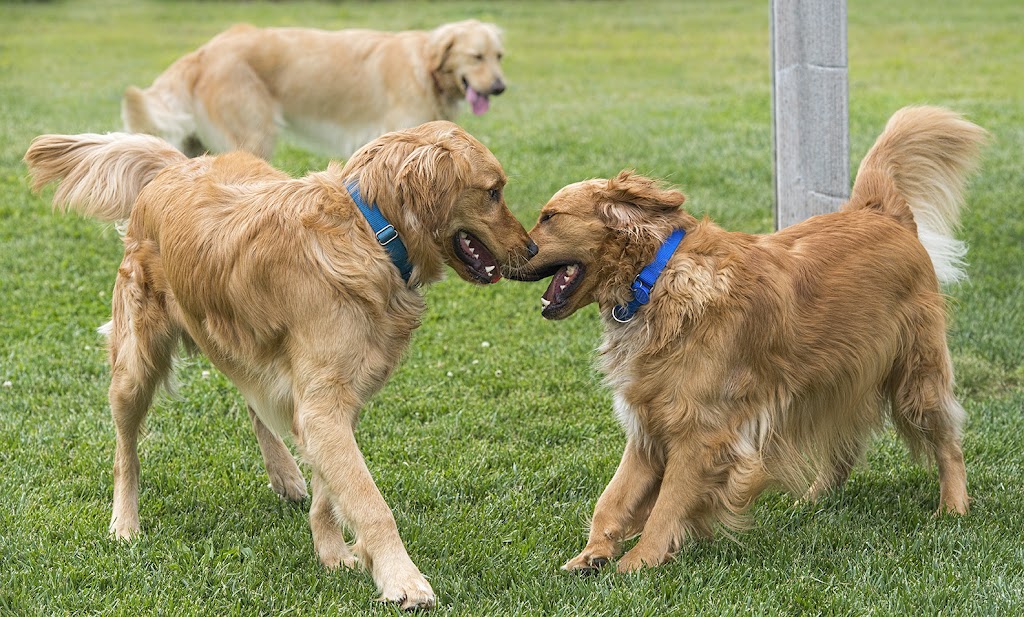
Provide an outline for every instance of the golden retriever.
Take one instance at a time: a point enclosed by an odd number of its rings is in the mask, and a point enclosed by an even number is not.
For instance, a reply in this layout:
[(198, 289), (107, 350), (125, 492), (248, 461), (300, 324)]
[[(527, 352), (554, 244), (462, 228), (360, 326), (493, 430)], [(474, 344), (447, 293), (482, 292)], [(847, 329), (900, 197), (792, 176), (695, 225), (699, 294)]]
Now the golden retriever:
[(490, 96), (502, 93), (506, 87), (501, 67), (503, 48), (501, 31), (493, 24), (470, 20), (440, 26), (432, 31), (385, 32), (362, 29), (331, 31), (303, 28), (259, 28), (245, 24), (236, 25), (172, 64), (148, 89), (127, 88), (121, 105), (125, 131), (158, 135), (189, 156), (242, 149), (269, 160), (280, 130), (285, 130), (305, 144), (331, 155), (344, 157), (385, 132), (412, 127), (434, 120), (454, 120), (460, 100), (466, 99), (476, 115), (488, 111)]
[[(959, 277), (963, 245), (953, 237), (967, 174), (974, 168), (986, 132), (952, 112), (932, 107), (908, 107), (896, 113), (861, 165), (850, 200), (836, 213), (817, 216), (768, 236), (728, 232), (681, 209), (685, 195), (627, 171), (610, 180), (589, 180), (564, 187), (544, 206), (530, 236), (539, 244), (539, 254), (511, 278), (531, 281), (553, 276), (542, 300), (544, 318), (561, 319), (596, 301), (605, 327), (599, 362), (614, 394), (614, 410), (628, 437), (619, 468), (596, 504), (587, 546), (562, 568), (591, 571), (618, 557), (626, 539), (641, 533), (639, 540), (616, 564), (620, 572), (665, 563), (688, 536), (709, 534), (717, 523), (738, 526), (747, 507), (770, 485), (804, 492), (808, 500), (842, 483), (887, 414), (912, 451), (937, 462), (940, 488), (939, 512), (966, 513), (969, 507), (960, 437), (965, 413), (955, 398), (941, 282)], [(642, 306), (631, 289), (634, 280), (675, 229), (686, 232)]]
[[(37, 189), (61, 179), (53, 203), (110, 221), (128, 217), (124, 255), (113, 290), (112, 321), (106, 326), (112, 374), (109, 396), (117, 436), (111, 533), (126, 539), (139, 533), (137, 438), (157, 385), (168, 380), (179, 345), (202, 351), (239, 389), (246, 400), (272, 485), (282, 496), (299, 500), (306, 494), (303, 476), (279, 435), (291, 434), (312, 471), (310, 522), (315, 550), (325, 566), (365, 564), (384, 598), (408, 608), (433, 606), (434, 592), (409, 557), (398, 534), (395, 519), (373, 481), (353, 435), (362, 404), (380, 388), (400, 360), (425, 307), (421, 287), (440, 278), (446, 263), (468, 282), (496, 282), (508, 264), (527, 261), (537, 249), (503, 202), (506, 177), (497, 159), (473, 137), (451, 122), (439, 121), (381, 137), (356, 153), (347, 163), (294, 180), (247, 152), (189, 159), (161, 139), (146, 135), (46, 135), (36, 138), (25, 156)], [(411, 272), (407, 282), (352, 201), (350, 183), (391, 222), (407, 249)], [(352, 554), (340, 527), (346, 524), (357, 538)]]

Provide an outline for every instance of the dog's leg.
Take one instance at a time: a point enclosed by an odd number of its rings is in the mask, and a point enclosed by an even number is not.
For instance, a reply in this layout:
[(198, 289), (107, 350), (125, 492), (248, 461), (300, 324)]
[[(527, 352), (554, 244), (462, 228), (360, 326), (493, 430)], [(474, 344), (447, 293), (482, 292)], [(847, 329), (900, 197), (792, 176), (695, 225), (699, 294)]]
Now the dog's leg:
[[(653, 486), (636, 506), (632, 512), (632, 516), (627, 519), (622, 536), (624, 540), (634, 537), (640, 534), (644, 528), (649, 518), (658, 497), (661, 485), (661, 473), (663, 473), (663, 467), (658, 466), (658, 477), (656, 482)], [(619, 549), (621, 552), (621, 545)]]
[(663, 477), (656, 501), (637, 544), (620, 559), (617, 565), (618, 572), (628, 572), (663, 563), (676, 551), (687, 536), (711, 534), (711, 523), (740, 515), (763, 489), (768, 479), (761, 462), (755, 455), (743, 456), (732, 447), (732, 435), (703, 434), (690, 436), (688, 445), (668, 452)]
[(244, 150), (268, 160), (272, 157), (276, 140), (278, 111), (276, 103), (263, 81), (247, 64), (231, 60), (206, 68), (196, 87), (197, 95), (202, 97), (203, 112), (198, 119), (200, 138), (205, 145), (219, 152), (235, 150)]
[(139, 432), (157, 386), (168, 377), (180, 333), (171, 320), (161, 299), (148, 292), (153, 286), (137, 284), (138, 280), (148, 278), (142, 267), (134, 267), (129, 256), (125, 257), (113, 290), (112, 317), (108, 334), (112, 376), (108, 394), (116, 433), (116, 445), (113, 471), (114, 477), (114, 493), (110, 533), (119, 539), (129, 539), (140, 532), (138, 509), (139, 460), (137, 450)]
[(331, 496), (325, 483), (317, 473), (312, 476), (312, 492), (313, 496), (310, 512), (310, 524), (314, 547), (323, 565), (331, 569), (341, 566), (347, 568), (355, 567), (359, 562), (350, 550), (346, 542), (342, 529), (333, 512), (333, 503), (335, 499)]
[(639, 541), (618, 561), (617, 570), (621, 572), (635, 571), (645, 566), (655, 566), (665, 562), (678, 547), (686, 533), (686, 520), (692, 513), (700, 499), (704, 477), (703, 463), (705, 454), (693, 452), (669, 452), (667, 458), (663, 477), (657, 499)]
[(403, 609), (426, 608), (434, 605), (435, 597), (431, 587), (409, 557), (398, 533), (395, 519), (372, 478), (355, 440), (353, 428), (359, 402), (355, 400), (348, 379), (328, 377), (307, 388), (308, 395), (299, 400), (296, 428), (297, 437), (304, 450), (305, 455), (335, 501), (337, 511), (355, 534), (360, 552), (359, 557), (370, 571), (384, 601), (399, 603)]
[(967, 490), (966, 471), (960, 437), (960, 429), (965, 412), (950, 392), (948, 402), (932, 411), (940, 418), (936, 423), (942, 426), (931, 434), (931, 441), (938, 467), (940, 483), (940, 501), (938, 512), (943, 513), (967, 514), (970, 500)]
[(859, 453), (839, 452), (827, 463), (820, 468), (813, 483), (803, 496), (800, 501), (813, 503), (830, 490), (841, 487), (846, 483), (853, 468), (855, 462), (859, 457)]
[(602, 567), (620, 554), (623, 541), (642, 529), (657, 495), (660, 482), (661, 466), (640, 450), (634, 438), (629, 438), (620, 465), (596, 504), (587, 545), (582, 552), (562, 566), (563, 570), (571, 571), (575, 570), (588, 571)]
[(940, 501), (938, 511), (965, 515), (970, 507), (966, 484), (966, 472), (961, 445), (961, 436), (965, 413), (952, 392), (952, 367), (948, 349), (945, 343), (945, 330), (937, 326), (931, 336), (917, 342), (897, 368), (893, 398), (893, 420), (897, 429), (915, 452), (924, 451), (937, 462), (940, 484)]
[(275, 492), (284, 498), (293, 501), (300, 501), (307, 496), (305, 481), (295, 459), (281, 438), (263, 424), (250, 405), (248, 411), (264, 462), (271, 486)]

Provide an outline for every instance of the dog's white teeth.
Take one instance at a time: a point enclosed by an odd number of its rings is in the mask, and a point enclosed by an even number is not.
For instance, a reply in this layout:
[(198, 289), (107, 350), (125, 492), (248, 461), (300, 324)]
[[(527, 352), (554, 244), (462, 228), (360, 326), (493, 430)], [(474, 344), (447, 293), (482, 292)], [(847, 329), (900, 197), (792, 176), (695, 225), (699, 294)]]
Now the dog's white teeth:
[(468, 240), (468, 236), (466, 232), (460, 230), (459, 234), (459, 238), (464, 241)]
[(550, 301), (544, 298), (541, 298), (542, 309), (543, 308), (547, 308), (551, 303)]
[(560, 291), (564, 291), (567, 286), (567, 284), (560, 286)]
[(489, 276), (492, 273), (495, 268), (495, 266), (488, 266), (484, 268), (486, 272)]
[(566, 267), (566, 269), (565, 273), (567, 277), (571, 277), (575, 275), (577, 269), (577, 265), (571, 265)]

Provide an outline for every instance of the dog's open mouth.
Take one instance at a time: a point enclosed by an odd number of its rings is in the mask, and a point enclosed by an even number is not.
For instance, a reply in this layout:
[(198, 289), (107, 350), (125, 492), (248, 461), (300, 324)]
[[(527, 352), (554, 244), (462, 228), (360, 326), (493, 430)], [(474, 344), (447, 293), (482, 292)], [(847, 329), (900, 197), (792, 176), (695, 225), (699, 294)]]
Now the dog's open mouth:
[(470, 105), (475, 115), (481, 115), (487, 112), (490, 104), (488, 95), (478, 92), (470, 86), (467, 80), (463, 77), (463, 83), (466, 94), (466, 99)]
[(569, 264), (561, 267), (554, 273), (550, 285), (541, 298), (542, 310), (542, 316), (547, 317), (553, 315), (566, 306), (570, 297), (578, 286), (583, 277), (583, 268), (578, 264)]
[(453, 243), (456, 255), (467, 267), (471, 274), (484, 283), (494, 283), (501, 279), (501, 273), (496, 260), (492, 254), (479, 239), (465, 231), (459, 231), (453, 238)]

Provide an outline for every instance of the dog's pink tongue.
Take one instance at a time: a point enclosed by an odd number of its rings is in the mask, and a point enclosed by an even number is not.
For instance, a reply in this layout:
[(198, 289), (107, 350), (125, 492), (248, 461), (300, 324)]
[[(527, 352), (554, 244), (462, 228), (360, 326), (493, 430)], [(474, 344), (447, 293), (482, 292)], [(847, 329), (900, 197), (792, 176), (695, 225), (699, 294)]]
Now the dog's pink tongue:
[(471, 87), (467, 87), (466, 94), (466, 98), (471, 106), (472, 110), (475, 115), (481, 115), (488, 111), (489, 107), (489, 98), (485, 95), (480, 94)]

